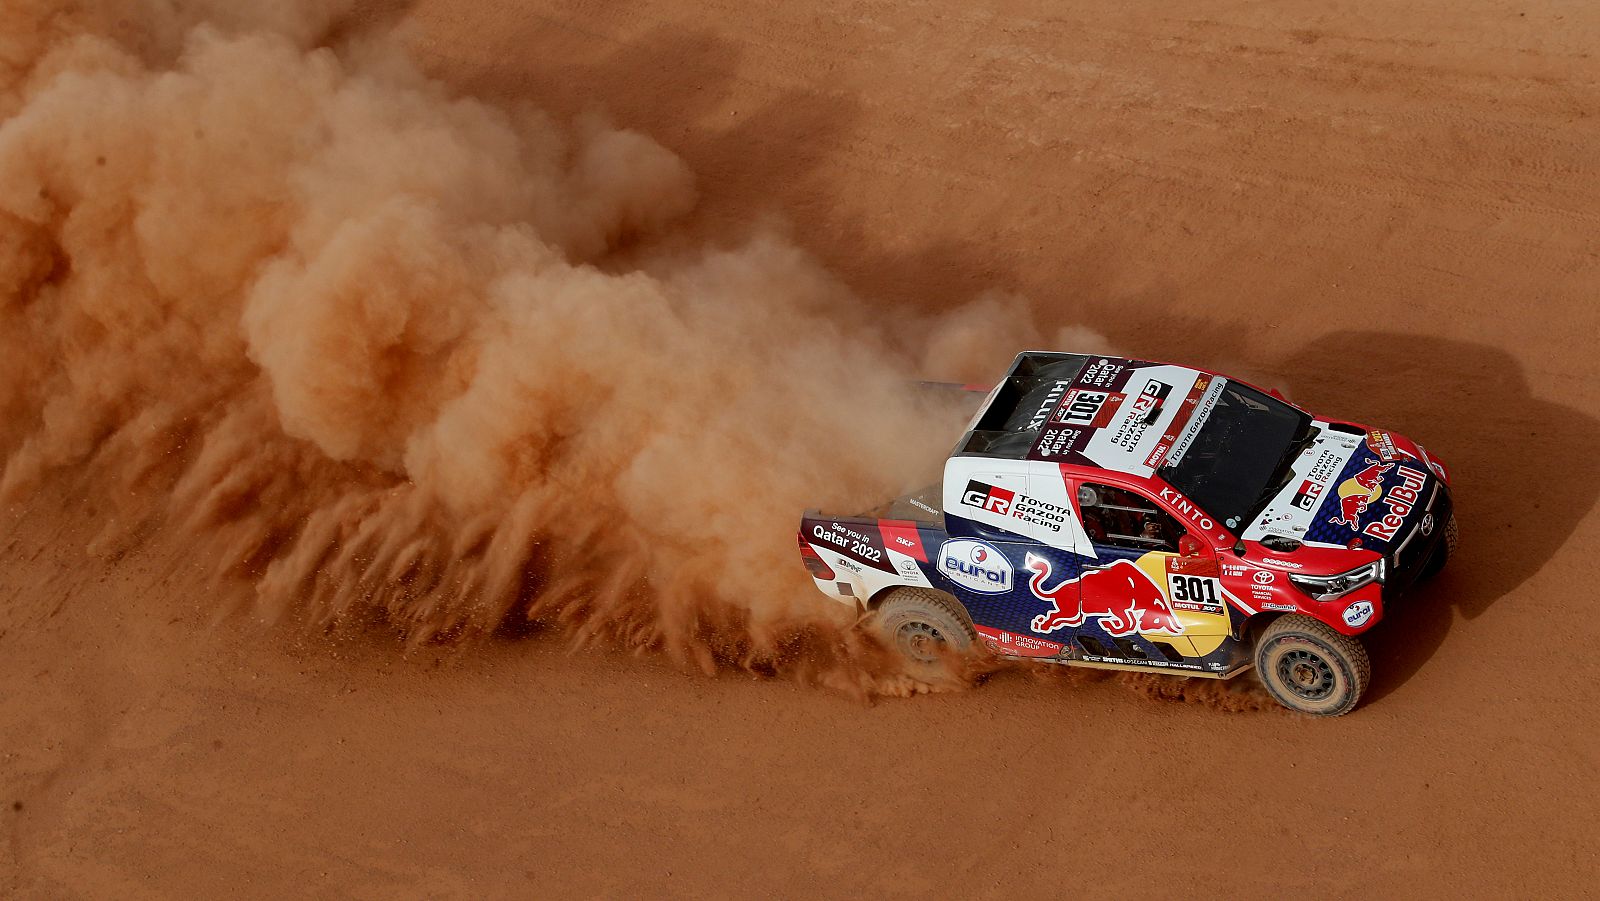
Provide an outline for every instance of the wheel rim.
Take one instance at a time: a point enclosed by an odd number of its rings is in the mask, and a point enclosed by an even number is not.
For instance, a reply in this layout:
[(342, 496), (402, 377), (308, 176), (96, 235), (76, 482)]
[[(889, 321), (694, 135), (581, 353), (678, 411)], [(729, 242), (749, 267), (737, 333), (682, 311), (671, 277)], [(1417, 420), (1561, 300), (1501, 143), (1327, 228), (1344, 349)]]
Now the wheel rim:
[(918, 663), (932, 663), (938, 660), (939, 649), (946, 643), (941, 632), (929, 623), (918, 621), (909, 621), (900, 625), (896, 631), (896, 644), (901, 653)]
[(1335, 690), (1336, 680), (1333, 668), (1326, 659), (1308, 650), (1302, 649), (1292, 649), (1283, 654), (1278, 660), (1276, 670), (1280, 683), (1297, 697), (1309, 701), (1326, 700)]

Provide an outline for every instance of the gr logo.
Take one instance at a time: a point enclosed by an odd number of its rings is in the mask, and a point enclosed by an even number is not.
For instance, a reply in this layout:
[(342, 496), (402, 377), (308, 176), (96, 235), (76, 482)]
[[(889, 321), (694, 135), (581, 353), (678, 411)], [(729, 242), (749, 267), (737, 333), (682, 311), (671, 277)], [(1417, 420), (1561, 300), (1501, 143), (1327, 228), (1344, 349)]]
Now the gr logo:
[(1010, 490), (986, 484), (976, 480), (970, 480), (963, 495), (962, 502), (966, 505), (977, 507), (985, 511), (1004, 516), (1010, 516), (1016, 493)]

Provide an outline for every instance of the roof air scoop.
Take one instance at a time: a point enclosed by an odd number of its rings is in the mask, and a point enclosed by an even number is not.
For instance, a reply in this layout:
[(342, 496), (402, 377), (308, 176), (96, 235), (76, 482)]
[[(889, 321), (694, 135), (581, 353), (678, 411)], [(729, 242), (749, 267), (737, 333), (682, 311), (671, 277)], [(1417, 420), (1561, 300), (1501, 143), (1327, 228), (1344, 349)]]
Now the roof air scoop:
[(1287, 536), (1273, 534), (1265, 536), (1260, 540), (1260, 544), (1267, 549), (1280, 553), (1290, 553), (1299, 549), (1303, 546), (1301, 541)]

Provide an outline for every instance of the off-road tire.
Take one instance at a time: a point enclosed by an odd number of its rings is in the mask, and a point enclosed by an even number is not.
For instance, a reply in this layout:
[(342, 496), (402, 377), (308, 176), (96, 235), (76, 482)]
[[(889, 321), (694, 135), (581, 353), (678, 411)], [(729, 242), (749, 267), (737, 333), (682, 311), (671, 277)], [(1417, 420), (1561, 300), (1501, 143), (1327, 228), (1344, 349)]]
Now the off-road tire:
[(1444, 541), (1435, 548), (1419, 578), (1419, 582), (1424, 582), (1430, 580), (1443, 570), (1449, 560), (1455, 553), (1459, 543), (1459, 532), (1454, 512), (1445, 526)]
[(904, 587), (891, 590), (874, 613), (874, 625), (881, 638), (916, 668), (938, 669), (948, 653), (965, 654), (971, 650), (978, 638), (966, 610), (951, 595), (925, 588)]
[(1317, 716), (1339, 716), (1355, 708), (1370, 679), (1370, 663), (1364, 647), (1355, 639), (1341, 634), (1327, 625), (1303, 615), (1289, 614), (1276, 619), (1261, 634), (1256, 644), (1255, 661), (1260, 679), (1278, 702), (1291, 710)]

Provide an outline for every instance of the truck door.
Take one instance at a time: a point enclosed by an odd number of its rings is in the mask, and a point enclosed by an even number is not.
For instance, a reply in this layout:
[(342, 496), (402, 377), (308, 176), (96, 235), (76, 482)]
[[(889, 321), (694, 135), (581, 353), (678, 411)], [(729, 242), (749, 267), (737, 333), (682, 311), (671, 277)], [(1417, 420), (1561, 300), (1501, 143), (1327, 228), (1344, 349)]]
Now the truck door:
[(951, 591), (967, 609), (977, 629), (988, 644), (998, 652), (1017, 654), (1015, 637), (1027, 634), (1017, 595), (1026, 593), (1024, 565), (1029, 551), (1038, 547), (1037, 541), (1027, 537), (1029, 523), (1016, 518), (1017, 499), (1027, 497), (1028, 480), (1025, 466), (999, 467), (947, 472), (945, 522), (948, 538), (939, 549), (935, 565)]
[[(1035, 632), (1065, 643), (1074, 640), (1087, 657), (1167, 667), (1202, 668), (1199, 659), (1214, 651), (1229, 632), (1229, 619), (1222, 595), (1216, 559), (1208, 544), (1188, 535), (1184, 527), (1150, 498), (1132, 490), (1090, 482), (1079, 482), (1075, 488), (1078, 510), (1094, 559), (1084, 561), (1074, 606), (1065, 591), (1054, 592), (1054, 609), (1035, 619)], [(1049, 581), (1035, 583), (1049, 591)]]

